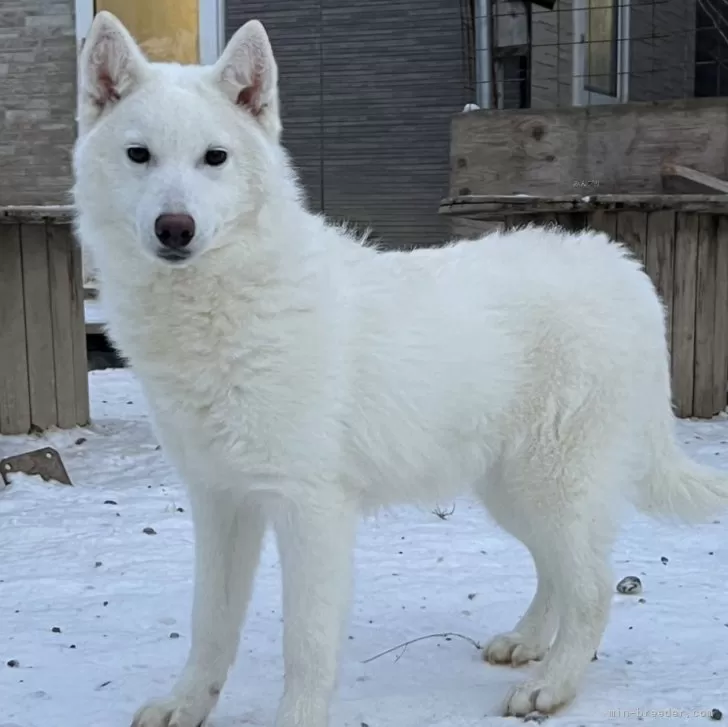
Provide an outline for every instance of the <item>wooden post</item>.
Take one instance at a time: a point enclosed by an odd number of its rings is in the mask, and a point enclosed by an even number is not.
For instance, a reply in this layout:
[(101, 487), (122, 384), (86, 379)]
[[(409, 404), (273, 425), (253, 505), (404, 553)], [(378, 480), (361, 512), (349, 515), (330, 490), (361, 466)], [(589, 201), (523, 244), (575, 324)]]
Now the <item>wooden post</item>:
[(23, 272), (20, 233), (20, 225), (0, 225), (0, 433), (16, 434), (29, 432), (31, 423), (27, 347), (25, 319), (25, 302), (23, 292)]
[(714, 345), (717, 251), (716, 218), (711, 215), (699, 215), (698, 220), (698, 247), (696, 281), (695, 358), (694, 393), (693, 415), (702, 418), (710, 418), (719, 412), (714, 409)]
[(630, 249), (640, 262), (644, 264), (646, 252), (647, 222), (647, 214), (642, 212), (634, 211), (626, 211), (618, 213), (616, 237)]
[(71, 210), (67, 208), (18, 207), (0, 209), (0, 434), (20, 434), (56, 426), (68, 428), (89, 423), (88, 378), (80, 250), (74, 242), (70, 226)]
[(647, 222), (647, 241), (645, 259), (646, 270), (653, 282), (661, 298), (665, 311), (666, 334), (668, 349), (672, 352), (672, 337), (674, 294), (675, 231), (676, 215), (671, 211), (657, 211), (649, 214)]
[(716, 239), (717, 251), (716, 274), (716, 288), (714, 334), (714, 408), (716, 412), (725, 410), (727, 404), (728, 374), (728, 216), (718, 216), (717, 221)]
[(591, 229), (606, 233), (611, 239), (616, 239), (617, 231), (617, 213), (600, 210), (589, 214), (588, 225)]
[(694, 396), (695, 335), (699, 222), (697, 214), (677, 213), (676, 228), (675, 265), (675, 280), (673, 313), (672, 356), (673, 397), (677, 414), (682, 417), (693, 416)]

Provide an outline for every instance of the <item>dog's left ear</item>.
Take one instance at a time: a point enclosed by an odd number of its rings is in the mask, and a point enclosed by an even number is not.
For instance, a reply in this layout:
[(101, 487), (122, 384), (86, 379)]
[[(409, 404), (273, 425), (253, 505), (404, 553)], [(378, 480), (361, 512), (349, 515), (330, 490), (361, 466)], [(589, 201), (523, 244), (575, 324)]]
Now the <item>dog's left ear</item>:
[(213, 69), (216, 79), (234, 103), (247, 111), (258, 120), (268, 134), (277, 140), (281, 131), (278, 97), (278, 77), (277, 66), (268, 36), (262, 24), (256, 20), (250, 20), (233, 35)]

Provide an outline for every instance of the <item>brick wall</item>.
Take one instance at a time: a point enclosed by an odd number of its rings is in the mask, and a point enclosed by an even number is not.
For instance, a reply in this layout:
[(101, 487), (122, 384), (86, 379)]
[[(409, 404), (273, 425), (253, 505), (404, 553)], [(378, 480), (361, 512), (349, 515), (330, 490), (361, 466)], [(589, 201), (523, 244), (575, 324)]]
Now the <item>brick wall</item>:
[(74, 13), (74, 0), (0, 0), (0, 170), (0, 205), (17, 204), (67, 204), (71, 178), (70, 152), (75, 136), (76, 82), (76, 55)]

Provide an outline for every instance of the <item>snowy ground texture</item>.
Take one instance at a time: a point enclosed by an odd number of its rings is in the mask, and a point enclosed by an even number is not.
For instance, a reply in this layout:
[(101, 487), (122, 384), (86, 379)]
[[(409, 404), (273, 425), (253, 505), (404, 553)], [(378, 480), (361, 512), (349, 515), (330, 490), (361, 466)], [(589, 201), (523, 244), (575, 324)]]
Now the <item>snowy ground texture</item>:
[[(0, 457), (50, 443), (61, 451), (74, 484), (72, 488), (21, 477), (0, 494), (0, 727), (128, 727), (134, 709), (150, 696), (166, 693), (187, 655), (191, 596), (192, 530), (184, 491), (155, 444), (138, 386), (129, 371), (109, 370), (91, 373), (93, 427), (89, 429), (53, 433), (44, 438), (0, 438)], [(398, 643), (424, 635), (452, 631), (480, 640), (512, 627), (534, 592), (534, 573), (525, 549), (491, 524), (478, 506), (462, 500), (445, 521), (423, 510), (404, 510), (362, 523), (357, 552), (357, 585), (331, 727), (468, 727), (516, 724), (519, 720), (498, 717), (497, 708), (507, 689), (530, 670), (486, 666), (475, 647), (463, 639), (428, 639), (365, 664), (365, 660)], [(711, 709), (728, 710), (728, 513), (699, 528), (665, 526), (636, 517), (625, 524), (614, 558), (616, 578), (639, 575), (645, 587), (641, 596), (615, 595), (610, 626), (577, 700), (547, 724), (566, 726), (709, 723)], [(282, 683), (280, 598), (277, 556), (268, 542), (238, 661), (214, 718), (212, 726), (271, 725)], [(680, 436), (691, 456), (728, 469), (728, 420), (680, 423)]]

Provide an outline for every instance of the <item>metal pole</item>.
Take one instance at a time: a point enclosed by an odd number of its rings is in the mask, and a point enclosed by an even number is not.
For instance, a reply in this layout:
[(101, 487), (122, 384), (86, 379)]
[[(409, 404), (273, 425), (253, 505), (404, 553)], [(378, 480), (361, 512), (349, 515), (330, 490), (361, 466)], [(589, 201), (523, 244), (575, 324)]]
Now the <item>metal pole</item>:
[(475, 31), (476, 75), (476, 104), (483, 109), (491, 108), (492, 90), (492, 72), (490, 38), (491, 10), (491, 0), (475, 0)]

